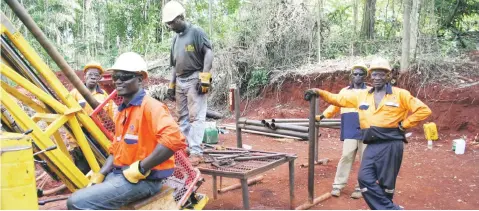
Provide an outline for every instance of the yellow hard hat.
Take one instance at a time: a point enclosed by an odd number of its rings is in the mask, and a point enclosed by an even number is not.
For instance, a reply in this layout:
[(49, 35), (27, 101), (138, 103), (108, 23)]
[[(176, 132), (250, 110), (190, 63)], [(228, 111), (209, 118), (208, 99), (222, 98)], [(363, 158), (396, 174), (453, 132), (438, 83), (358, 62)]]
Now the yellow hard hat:
[(140, 73), (142, 74), (144, 79), (148, 78), (147, 66), (146, 62), (142, 57), (142, 56), (134, 52), (128, 52), (121, 54), (116, 60), (113, 66), (106, 71), (120, 70), (130, 72)]
[(83, 72), (86, 73), (88, 69), (93, 68), (95, 68), (99, 70), (101, 75), (102, 73), (103, 75), (104, 70), (102, 66), (101, 67), (100, 63), (96, 62), (89, 62), (88, 65), (87, 63), (83, 69)]
[(386, 70), (387, 72), (391, 72), (391, 67), (388, 60), (387, 60), (383, 58), (377, 58), (372, 61), (368, 70), (369, 75), (371, 71), (376, 70)]
[(357, 63), (351, 67), (351, 75), (355, 69), (360, 69), (366, 72), (367, 75), (368, 73), (368, 69), (366, 65), (362, 62), (358, 62), (360, 63)]
[(162, 10), (162, 22), (164, 23), (172, 21), (177, 17), (185, 13), (185, 8), (179, 2), (175, 1), (169, 1), (169, 2), (165, 4)]

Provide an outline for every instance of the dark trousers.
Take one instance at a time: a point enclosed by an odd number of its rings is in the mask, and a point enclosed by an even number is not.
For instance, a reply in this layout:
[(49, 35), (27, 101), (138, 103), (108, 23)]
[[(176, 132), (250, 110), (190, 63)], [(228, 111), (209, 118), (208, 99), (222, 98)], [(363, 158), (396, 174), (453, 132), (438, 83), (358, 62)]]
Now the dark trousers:
[(369, 207), (373, 210), (393, 210), (400, 209), (400, 207), (392, 202), (396, 181), (402, 161), (404, 146), (403, 140), (392, 140), (390, 141), (384, 141), (369, 143), (364, 152), (360, 170), (358, 176), (358, 180), (361, 191), (364, 198)]

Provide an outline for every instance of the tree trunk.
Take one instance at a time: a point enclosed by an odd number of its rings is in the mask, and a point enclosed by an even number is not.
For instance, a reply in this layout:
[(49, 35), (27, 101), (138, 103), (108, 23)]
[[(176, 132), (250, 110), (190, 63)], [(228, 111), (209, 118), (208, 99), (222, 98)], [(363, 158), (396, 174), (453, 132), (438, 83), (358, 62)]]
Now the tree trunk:
[(353, 10), (353, 24), (355, 34), (357, 32), (358, 18), (358, 10), (359, 0), (352, 0), (354, 1)]
[(321, 20), (322, 4), (322, 0), (317, 0), (318, 4), (318, 8), (317, 21), (318, 25), (317, 32), (317, 49), (318, 63), (321, 63)]
[(375, 18), (376, 0), (366, 0), (364, 7), (363, 21), (361, 31), (361, 37), (364, 38), (369, 39), (373, 39), (374, 37), (374, 30)]
[(411, 23), (410, 25), (411, 4), (413, 0), (404, 0), (404, 5), (403, 24), (403, 28), (402, 32), (403, 36), (402, 44), (402, 48), (401, 63), (400, 72), (403, 73), (408, 71), (409, 63), (410, 47)]
[(419, 35), (418, 31), (418, 27), (420, 12), (420, 0), (413, 0), (411, 14), (411, 36), (410, 45), (411, 51), (410, 51), (412, 55), (412, 59), (415, 60), (416, 55), (416, 51), (417, 41)]

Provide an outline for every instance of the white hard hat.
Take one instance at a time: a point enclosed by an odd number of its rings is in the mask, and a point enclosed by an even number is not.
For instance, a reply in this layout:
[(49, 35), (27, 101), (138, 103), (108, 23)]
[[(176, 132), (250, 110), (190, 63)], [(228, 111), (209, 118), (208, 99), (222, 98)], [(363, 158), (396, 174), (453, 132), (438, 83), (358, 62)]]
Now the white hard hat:
[(185, 13), (185, 9), (179, 2), (175, 1), (170, 1), (164, 5), (162, 12), (162, 22), (164, 23), (172, 21), (177, 17)]
[(130, 72), (141, 73), (142, 75), (145, 80), (148, 76), (147, 69), (147, 65), (144, 59), (138, 54), (134, 52), (128, 52), (121, 54), (116, 60), (113, 66), (106, 71), (111, 71), (118, 70)]

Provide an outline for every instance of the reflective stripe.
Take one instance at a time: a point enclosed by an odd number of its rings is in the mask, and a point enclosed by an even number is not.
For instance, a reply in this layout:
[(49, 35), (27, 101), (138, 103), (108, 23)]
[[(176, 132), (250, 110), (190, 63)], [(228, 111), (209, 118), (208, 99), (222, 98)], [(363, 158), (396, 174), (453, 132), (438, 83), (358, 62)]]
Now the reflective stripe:
[(134, 139), (138, 140), (138, 135), (126, 134), (125, 135), (125, 139)]
[(386, 102), (385, 104), (386, 106), (399, 107), (399, 104), (396, 102)]
[(386, 193), (388, 193), (393, 194), (395, 190), (393, 189), (384, 189)]
[(361, 192), (366, 192), (368, 190), (365, 186), (365, 188), (360, 189)]
[(138, 137), (137, 135), (127, 134), (126, 134), (124, 138), (125, 143), (130, 144), (134, 144), (138, 143)]

